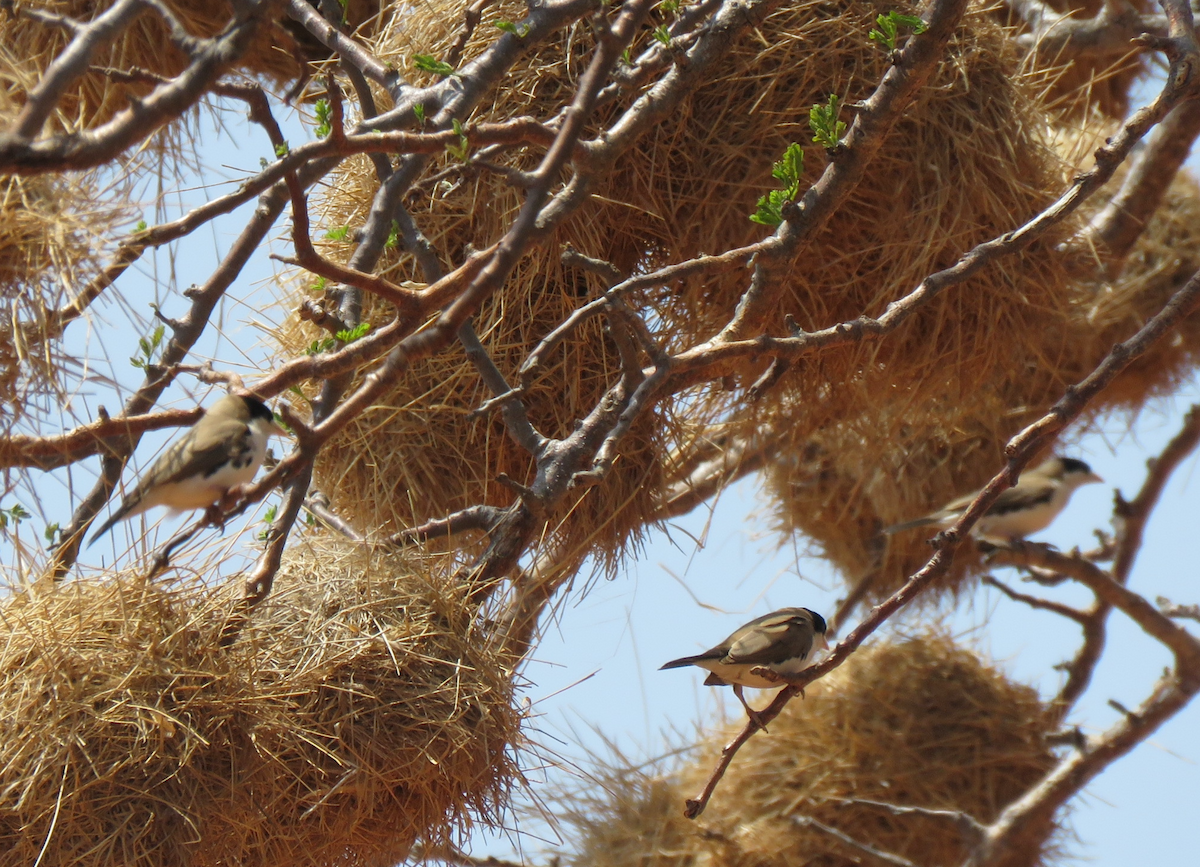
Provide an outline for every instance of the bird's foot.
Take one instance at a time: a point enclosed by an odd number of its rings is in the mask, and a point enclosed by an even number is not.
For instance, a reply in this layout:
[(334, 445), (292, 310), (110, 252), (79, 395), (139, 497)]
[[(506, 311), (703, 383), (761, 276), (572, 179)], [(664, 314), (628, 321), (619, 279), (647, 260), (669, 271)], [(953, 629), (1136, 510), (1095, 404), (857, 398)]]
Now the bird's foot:
[(770, 669), (763, 667), (752, 668), (750, 674), (758, 676), (773, 683), (782, 684), (789, 682), (787, 678)]
[[(793, 681), (787, 677), (764, 667), (757, 667), (751, 670), (751, 673), (773, 683), (780, 684), (794, 685)], [(799, 693), (802, 698), (806, 698), (804, 687), (799, 687)]]
[(209, 506), (205, 511), (205, 518), (207, 522), (223, 531), (225, 527), (225, 510), (223, 501), (219, 501)]
[(749, 718), (753, 724), (764, 732), (768, 732), (766, 724), (759, 713), (746, 705), (746, 710)]

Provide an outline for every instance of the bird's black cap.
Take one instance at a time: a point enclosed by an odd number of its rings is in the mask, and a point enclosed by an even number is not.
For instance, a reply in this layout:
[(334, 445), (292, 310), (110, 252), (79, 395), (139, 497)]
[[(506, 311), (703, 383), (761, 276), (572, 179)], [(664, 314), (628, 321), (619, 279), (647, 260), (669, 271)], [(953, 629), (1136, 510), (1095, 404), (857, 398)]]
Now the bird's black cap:
[(251, 419), (258, 418), (266, 420), (273, 420), (274, 416), (273, 412), (265, 403), (254, 397), (243, 395), (242, 398), (250, 415)]
[(825, 620), (821, 615), (810, 609), (804, 609), (812, 616), (814, 627), (817, 633), (825, 634), (827, 630), (827, 625)]
[(1091, 473), (1092, 471), (1089, 465), (1084, 461), (1072, 458), (1060, 458), (1065, 473)]

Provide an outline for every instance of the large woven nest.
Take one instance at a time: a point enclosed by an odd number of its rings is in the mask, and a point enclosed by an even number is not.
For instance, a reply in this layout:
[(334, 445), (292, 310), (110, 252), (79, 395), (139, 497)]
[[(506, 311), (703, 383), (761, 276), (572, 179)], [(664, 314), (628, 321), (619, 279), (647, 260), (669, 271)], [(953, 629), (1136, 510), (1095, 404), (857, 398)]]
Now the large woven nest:
[[(1073, 285), (1069, 317), (1048, 330), (1044, 354), (991, 381), (964, 374), (964, 388), (987, 389), (1006, 410), (993, 416), (960, 413), (956, 401), (899, 403), (849, 416), (793, 442), (767, 470), (768, 487), (778, 503), (777, 515), (783, 529), (803, 532), (852, 584), (868, 581), (870, 599), (888, 594), (929, 558), (928, 531), (917, 530), (884, 540), (876, 535), (878, 528), (919, 516), (986, 483), (1004, 464), (1003, 446), (1007, 439), (1043, 414), (1067, 385), (1083, 379), (1117, 343), (1134, 334), (1200, 267), (1198, 224), (1200, 217), (1200, 187), (1190, 175), (1182, 172), (1118, 272), (1110, 279), (1099, 261)], [(1151, 400), (1170, 394), (1200, 366), (1200, 315), (1192, 315), (1167, 339), (1133, 364), (1102, 393), (1088, 415), (1090, 420), (1113, 412), (1133, 416)], [(1072, 135), (1064, 150), (1068, 164), (1081, 166), (1109, 127), (1101, 123)], [(941, 584), (955, 590), (979, 572), (980, 558), (974, 550), (962, 550)], [(879, 442), (876, 431), (881, 427), (892, 432), (886, 442)], [(1080, 222), (1088, 220), (1099, 202), (1086, 207)], [(884, 412), (894, 413), (894, 421), (880, 421)]]
[[(762, 236), (764, 230), (746, 219), (771, 184), (770, 169), (789, 141), (808, 142), (807, 108), (834, 93), (849, 101), (867, 95), (888, 67), (888, 56), (865, 38), (878, 10), (872, 4), (844, 1), (785, 5), (735, 44), (721, 74), (642, 139), (575, 217), (527, 256), (477, 326), (506, 374), (548, 329), (598, 288), (558, 262), (564, 242), (630, 271), (736, 246)], [(805, 327), (822, 327), (864, 311), (874, 313), (975, 243), (1014, 227), (1045, 204), (1063, 176), (1056, 157), (1044, 143), (1044, 120), (1032, 87), (1023, 84), (1002, 28), (981, 11), (966, 19), (941, 70), (885, 145), (856, 194), (800, 257), (771, 330), (781, 333), (786, 312)], [(717, 422), (725, 434), (777, 420), (792, 445), (835, 421), (871, 408), (863, 454), (873, 454), (906, 423), (894, 404), (921, 408), (939, 401), (957, 413), (992, 419), (1009, 408), (968, 380), (994, 378), (1045, 353), (1046, 335), (1069, 316), (1071, 265), (1038, 249), (1002, 262), (943, 299), (889, 340), (829, 354), (793, 373), (750, 415), (737, 410), (745, 395), (714, 392), (687, 396), (685, 426), (679, 408), (664, 408), (644, 428), (667, 422), (667, 436), (635, 435), (617, 470), (587, 518), (609, 521), (613, 532), (583, 533), (604, 552), (619, 551), (630, 529), (652, 510), (674, 468), (661, 454)], [(435, 363), (397, 386), (395, 393), (322, 458), (318, 473), (346, 510), (370, 524), (411, 521), (494, 496), (512, 497), (489, 480), (501, 471), (525, 481), (531, 461), (506, 440), (498, 420), (467, 419), (466, 410), (487, 396), (462, 357)], [(452, 256), (490, 244), (507, 227), (521, 201), (506, 180), (490, 172), (466, 176), (448, 195), (425, 187), (411, 205), (421, 227), (437, 247)], [(615, 351), (595, 327), (572, 336), (527, 400), (546, 434), (561, 436), (617, 375)], [(590, 44), (582, 27), (523, 59), (480, 114), (490, 118), (552, 113), (570, 89)], [(730, 316), (747, 282), (740, 271), (637, 298), (668, 346), (690, 345), (711, 336)], [(457, 34), (455, 3), (433, 2), (415, 8), (377, 42), (379, 54), (401, 64), (416, 52), (441, 56)], [(375, 184), (364, 163), (335, 182), (325, 200), (328, 228), (358, 227)], [(1021, 402), (1045, 400), (1060, 380), (1051, 373), (1033, 380)], [(809, 146), (807, 179), (815, 179), (824, 152)], [(519, 19), (520, 3), (498, 3), (495, 18)], [(494, 37), (480, 28), (464, 55), (468, 59)], [(407, 259), (390, 261), (398, 276), (419, 277)], [(303, 330), (288, 345), (305, 345), (314, 335)]]
[[(1066, 117), (1083, 117), (1094, 109), (1113, 119), (1122, 120), (1128, 115), (1131, 88), (1147, 71), (1144, 49), (1132, 44), (1116, 48), (1106, 53), (1066, 48), (1061, 56), (1055, 56), (1044, 42), (1040, 50), (1031, 52), (1032, 64), (1045, 76), (1047, 102), (1054, 111)], [(1104, 0), (1049, 0), (1046, 4), (1052, 12), (1063, 14), (1072, 21), (1094, 19), (1104, 7)], [(1006, 3), (997, 7), (997, 17), (1023, 34), (1029, 33), (1029, 27)], [(1143, 0), (1134, 0), (1128, 4), (1130, 10), (1143, 14), (1153, 14), (1159, 11), (1157, 4)], [(1052, 40), (1059, 34), (1052, 28), (1045, 39)]]
[(421, 563), (347, 550), (329, 542), (290, 551), (272, 596), (231, 648), (218, 646), (234, 603), (228, 594), (184, 582), (174, 587), (147, 586), (131, 576), (66, 584), (42, 599), (11, 595), (1, 607), (0, 788), (0, 865), (218, 865), (390, 865), (402, 859), (415, 840), (443, 841), (463, 831), (469, 814), (494, 817), (516, 776), (510, 750), (519, 729), (506, 659), (492, 649), (459, 592)]
[[(1055, 760), (1044, 740), (1052, 722), (1033, 689), (1012, 682), (972, 653), (939, 636), (881, 644), (862, 651), (828, 678), (808, 688), (807, 700), (795, 699), (765, 734), (756, 735), (738, 754), (699, 823), (682, 818), (682, 800), (695, 794), (708, 774), (727, 732), (715, 736), (698, 762), (669, 775), (656, 776), (641, 769), (623, 768), (600, 775), (605, 788), (592, 786), (570, 797), (555, 811), (566, 816), (573, 850), (567, 862), (578, 867), (661, 867), (703, 864), (714, 867), (791, 867), (798, 864), (843, 867), (864, 863), (864, 854), (804, 821), (811, 818), (860, 842), (929, 867), (960, 865), (967, 854), (959, 828), (947, 819), (916, 815), (896, 815), (878, 806), (846, 801), (852, 799), (965, 812), (986, 823), (1054, 766)], [(1015, 846), (1004, 863), (1007, 867), (1040, 865), (1055, 854), (1055, 826), (1038, 828)]]
[[(159, 14), (148, 10), (94, 55), (89, 70), (63, 95), (51, 120), (62, 129), (86, 128), (103, 123), (128, 106), (129, 96), (145, 96), (153, 86), (148, 83), (115, 82), (101, 70), (108, 68), (128, 72), (140, 70), (167, 77), (178, 75), (187, 65), (187, 56), (171, 41), (169, 29)], [(296, 79), (303, 71), (302, 63), (329, 55), (307, 32), (293, 24), (277, 3), (267, 10), (247, 50), (236, 64), (237, 70), (278, 87)], [(71, 35), (60, 28), (24, 15), (0, 12), (0, 26), (5, 30), (5, 47), (36, 80), (68, 43)], [(165, 0), (168, 7), (191, 36), (210, 37), (220, 34), (233, 18), (232, 6), (225, 0)], [(40, 0), (36, 5), (43, 11), (86, 23), (112, 4), (95, 0)], [(379, 0), (352, 0), (342, 8), (349, 29), (373, 30), (381, 14)]]
[[(0, 331), (0, 415), (9, 421), (24, 410), (24, 399), (32, 392), (48, 391), (61, 383), (60, 374), (69, 361), (62, 352), (59, 327), (53, 316), (97, 271), (106, 247), (106, 234), (127, 218), (130, 210), (119, 198), (102, 193), (95, 178), (86, 175), (25, 177), (0, 175)], [(17, 113), (20, 93), (31, 83), (15, 67), (8, 52), (0, 46), (0, 127), (10, 122)]]

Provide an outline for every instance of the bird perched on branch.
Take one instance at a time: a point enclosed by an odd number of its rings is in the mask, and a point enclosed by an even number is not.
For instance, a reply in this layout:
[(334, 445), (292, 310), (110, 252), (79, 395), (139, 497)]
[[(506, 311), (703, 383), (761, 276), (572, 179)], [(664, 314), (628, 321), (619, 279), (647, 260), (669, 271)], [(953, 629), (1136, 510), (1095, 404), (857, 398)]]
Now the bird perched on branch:
[[(1074, 458), (1052, 457), (1036, 467), (1023, 473), (1015, 485), (1003, 491), (972, 529), (973, 537), (1003, 544), (1024, 538), (1047, 527), (1065, 507), (1074, 491), (1081, 486), (1104, 481), (1084, 462)], [(957, 521), (977, 495), (977, 491), (953, 500), (941, 509), (924, 517), (885, 528), (880, 532), (889, 535), (922, 526), (933, 525), (945, 528)]]
[(215, 402), (186, 433), (167, 448), (139, 480), (135, 488), (125, 496), (121, 505), (88, 541), (90, 545), (119, 521), (139, 514), (155, 506), (167, 506), (176, 511), (211, 507), (223, 499), (231, 489), (251, 481), (264, 460), (268, 437), (285, 433), (275, 422), (273, 413), (263, 402), (254, 397), (230, 394)]
[(749, 706), (743, 694), (743, 687), (768, 689), (780, 687), (815, 662), (816, 650), (829, 648), (826, 639), (827, 624), (822, 616), (806, 608), (784, 608), (752, 620), (734, 632), (719, 644), (701, 654), (675, 659), (661, 666), (660, 671), (694, 664), (710, 672), (703, 684), (711, 686), (729, 685), (753, 722), (761, 728), (766, 728), (758, 713)]

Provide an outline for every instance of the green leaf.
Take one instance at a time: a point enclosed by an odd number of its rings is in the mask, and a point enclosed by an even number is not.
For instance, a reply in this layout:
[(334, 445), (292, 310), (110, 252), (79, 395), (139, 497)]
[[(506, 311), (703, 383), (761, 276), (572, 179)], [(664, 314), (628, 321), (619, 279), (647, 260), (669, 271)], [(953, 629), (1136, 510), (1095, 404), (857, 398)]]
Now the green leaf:
[(659, 5), (659, 10), (665, 14), (672, 15), (677, 15), (680, 5), (679, 0), (664, 0)]
[(797, 197), (803, 172), (804, 154), (800, 145), (794, 142), (789, 144), (780, 160), (773, 165), (771, 175), (783, 184), (783, 189), (774, 190), (763, 196), (757, 202), (755, 213), (748, 218), (752, 221), (764, 225), (775, 227), (783, 222), (783, 206)]
[(350, 231), (349, 226), (341, 226), (325, 233), (325, 238), (334, 241), (344, 241), (348, 238)]
[(395, 248), (398, 244), (399, 226), (397, 221), (393, 220), (388, 237), (385, 242), (385, 249)]
[(372, 325), (368, 322), (364, 321), (350, 330), (341, 330), (337, 332), (336, 338), (344, 344), (352, 343), (361, 338), (371, 331)]
[(530, 25), (523, 23), (519, 25), (510, 21), (502, 20), (498, 20), (494, 22), (494, 26), (503, 31), (515, 35), (520, 38), (527, 36), (530, 31)]
[(424, 104), (415, 104), (413, 107), (413, 113), (420, 126), (423, 128), (426, 122), (426, 114)]
[(334, 338), (328, 337), (314, 340), (305, 351), (306, 355), (312, 356), (336, 349), (337, 342)]
[(671, 38), (668, 28), (664, 25), (660, 25), (653, 30), (653, 35), (656, 40), (664, 46), (669, 45)]
[(135, 232), (141, 232), (145, 231), (148, 227), (147, 222), (143, 219), (138, 222), (135, 228)]
[(846, 128), (846, 124), (838, 119), (840, 108), (838, 97), (831, 93), (827, 105), (815, 104), (810, 110), (810, 127), (813, 133), (813, 141), (829, 150), (838, 147), (840, 139)]
[(458, 138), (458, 145), (447, 145), (447, 151), (453, 156), (461, 162), (467, 162), (470, 151), (470, 145), (461, 122), (456, 118), (452, 120), (452, 127)]
[(278, 510), (277, 506), (273, 505), (267, 509), (262, 522), (266, 527), (255, 536), (260, 541), (266, 541), (270, 535), (271, 526), (274, 522), (276, 518)]
[(438, 60), (431, 55), (414, 54), (411, 58), (413, 65), (420, 70), (444, 77), (454, 73), (454, 67), (447, 63)]
[(323, 98), (317, 100), (314, 106), (315, 113), (318, 123), (315, 132), (318, 138), (324, 138), (330, 135), (332, 130), (331, 121), (332, 110), (328, 100)]
[(149, 337), (142, 337), (138, 339), (138, 345), (141, 355), (129, 358), (131, 365), (138, 369), (145, 370), (152, 360), (154, 353), (160, 345), (165, 334), (165, 325), (159, 324), (154, 330)]
[(285, 141), (280, 144), (275, 146), (274, 151), (276, 156), (281, 159), (285, 157), (289, 154), (290, 150), (288, 143)]
[(918, 17), (890, 11), (886, 14), (881, 14), (875, 19), (879, 29), (872, 29), (869, 33), (869, 38), (890, 52), (895, 50), (900, 27), (904, 27), (916, 34), (924, 33), (927, 29), (927, 25)]
[(45, 529), (43, 535), (48, 546), (52, 546), (55, 542), (60, 530), (60, 524), (56, 522), (48, 525)]

